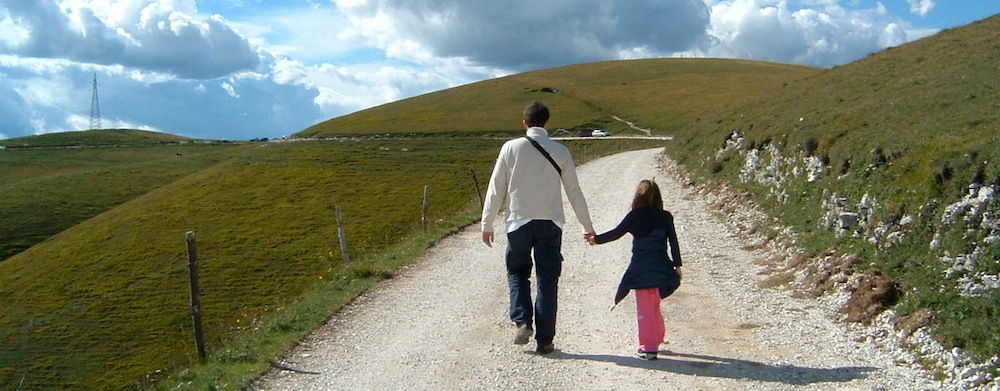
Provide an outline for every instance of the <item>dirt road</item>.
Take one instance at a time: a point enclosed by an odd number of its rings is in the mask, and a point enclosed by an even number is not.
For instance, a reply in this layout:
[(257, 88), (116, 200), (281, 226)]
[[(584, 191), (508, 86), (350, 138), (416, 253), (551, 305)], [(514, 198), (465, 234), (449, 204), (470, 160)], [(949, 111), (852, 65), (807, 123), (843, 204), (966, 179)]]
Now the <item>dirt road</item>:
[(501, 234), (492, 249), (483, 245), (475, 225), (439, 243), (418, 262), (360, 298), (285, 357), (282, 363), (313, 374), (274, 369), (251, 387), (256, 390), (370, 390), (383, 389), (444, 390), (623, 390), (646, 389), (713, 390), (747, 389), (764, 390), (914, 390), (938, 388), (917, 371), (895, 364), (891, 354), (874, 341), (858, 341), (843, 325), (832, 320), (836, 315), (836, 296), (817, 300), (795, 299), (787, 291), (759, 288), (761, 266), (754, 263), (768, 255), (743, 249), (750, 243), (710, 213), (706, 204), (658, 169), (659, 149), (620, 153), (579, 167), (579, 174), (597, 230), (602, 232), (612, 228), (627, 211), (637, 181), (654, 176), (664, 191), (665, 207), (674, 213), (685, 267), (684, 282), (677, 292), (663, 302), (668, 342), (657, 361), (644, 361), (633, 356), (638, 342), (633, 295), (611, 311), (612, 297), (629, 258), (630, 237), (594, 248), (583, 243), (580, 226), (568, 205), (563, 247), (565, 259), (560, 287), (556, 351), (545, 357), (533, 353), (534, 344), (519, 346), (511, 344), (514, 329), (507, 316), (508, 296), (503, 260), (505, 237)]

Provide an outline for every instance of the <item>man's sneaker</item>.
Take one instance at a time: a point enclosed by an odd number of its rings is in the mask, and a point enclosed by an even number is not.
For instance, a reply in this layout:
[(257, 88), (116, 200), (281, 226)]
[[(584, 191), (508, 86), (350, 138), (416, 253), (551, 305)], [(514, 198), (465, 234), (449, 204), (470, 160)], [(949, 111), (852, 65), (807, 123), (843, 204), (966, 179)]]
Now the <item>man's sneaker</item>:
[(527, 323), (518, 325), (513, 342), (514, 344), (518, 345), (522, 345), (527, 344), (530, 338), (533, 334), (533, 329)]
[(657, 360), (657, 352), (646, 352), (641, 349), (640, 348), (637, 352), (637, 356), (641, 359), (648, 360), (648, 361)]
[(554, 350), (554, 346), (553, 342), (548, 344), (542, 345), (538, 345), (536, 349), (536, 353), (543, 355), (545, 355), (553, 352)]

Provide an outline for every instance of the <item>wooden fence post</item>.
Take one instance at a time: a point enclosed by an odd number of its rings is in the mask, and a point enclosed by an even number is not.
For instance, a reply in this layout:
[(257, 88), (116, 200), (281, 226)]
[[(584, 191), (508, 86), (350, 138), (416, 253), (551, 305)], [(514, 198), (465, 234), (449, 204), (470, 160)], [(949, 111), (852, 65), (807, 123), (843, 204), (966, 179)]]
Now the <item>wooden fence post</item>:
[(484, 206), (484, 202), (481, 190), (476, 174), (472, 165), (469, 165), (468, 167), (472, 176), (481, 208)]
[(206, 358), (206, 351), (200, 304), (200, 288), (198, 268), (197, 264), (198, 260), (197, 248), (194, 231), (190, 231), (185, 234), (189, 258), (189, 263), (191, 290), (191, 308), (194, 327), (195, 338), (199, 356), (202, 360)]
[(343, 259), (346, 267), (350, 267), (350, 260), (349, 255), (347, 250), (346, 235), (343, 223), (341, 210), (341, 206), (335, 206), (337, 224), (338, 228), (338, 235)]
[(424, 234), (427, 233), (427, 214), (429, 206), (429, 186), (425, 185), (424, 189), (423, 200), (422, 214), (421, 221)]

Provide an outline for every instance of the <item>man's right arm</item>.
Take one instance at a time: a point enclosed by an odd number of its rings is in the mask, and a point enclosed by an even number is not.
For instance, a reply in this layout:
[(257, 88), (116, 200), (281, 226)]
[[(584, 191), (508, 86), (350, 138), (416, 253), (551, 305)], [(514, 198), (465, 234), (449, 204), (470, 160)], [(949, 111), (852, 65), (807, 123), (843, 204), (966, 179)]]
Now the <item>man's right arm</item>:
[(501, 149), (491, 175), (484, 202), (481, 218), (481, 228), (484, 243), (490, 247), (494, 238), (493, 229), (494, 221), (498, 213), (507, 190), (508, 175), (505, 156), (508, 148), (506, 143)]

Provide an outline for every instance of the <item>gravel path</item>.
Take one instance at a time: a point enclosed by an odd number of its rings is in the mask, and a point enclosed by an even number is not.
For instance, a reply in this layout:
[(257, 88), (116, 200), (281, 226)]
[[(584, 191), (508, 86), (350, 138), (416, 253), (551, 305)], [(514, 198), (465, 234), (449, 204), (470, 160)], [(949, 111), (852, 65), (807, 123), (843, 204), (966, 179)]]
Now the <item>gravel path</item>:
[(659, 163), (661, 148), (617, 154), (579, 167), (579, 175), (597, 231), (611, 229), (627, 211), (637, 181), (654, 176), (664, 192), (665, 207), (674, 214), (685, 265), (683, 285), (663, 303), (668, 343), (656, 362), (636, 359), (637, 334), (633, 294), (612, 310), (612, 296), (629, 257), (631, 237), (593, 248), (581, 241), (581, 228), (568, 206), (563, 248), (565, 259), (560, 287), (560, 303), (555, 352), (544, 357), (533, 353), (534, 344), (519, 346), (511, 344), (514, 328), (507, 316), (508, 296), (503, 260), (506, 235), (498, 235), (493, 248), (484, 246), (474, 225), (432, 247), (418, 262), (359, 298), (284, 357), (286, 365), (317, 375), (274, 369), (250, 387), (254, 390), (367, 390), (386, 389), (441, 390), (629, 390), (639, 388), (697, 390), (753, 389), (758, 390), (936, 390), (942, 385), (928, 380), (922, 373), (897, 364), (891, 352), (872, 339), (866, 341), (833, 320), (836, 316), (836, 296), (813, 300), (793, 298), (788, 291), (758, 288), (764, 267), (757, 265), (769, 255), (746, 249), (751, 243), (710, 212), (706, 202), (665, 174)]

